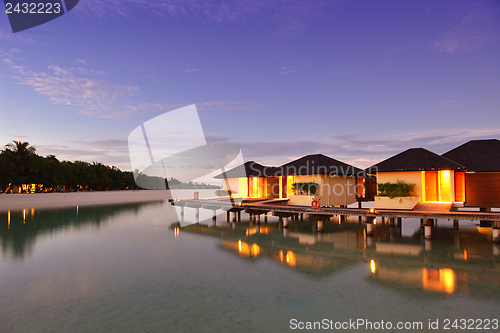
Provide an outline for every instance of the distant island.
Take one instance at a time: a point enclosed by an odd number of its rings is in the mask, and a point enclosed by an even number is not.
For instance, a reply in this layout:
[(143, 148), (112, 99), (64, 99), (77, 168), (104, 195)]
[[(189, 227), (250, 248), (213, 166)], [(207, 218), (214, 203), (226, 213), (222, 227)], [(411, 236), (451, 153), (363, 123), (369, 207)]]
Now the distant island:
[[(53, 154), (45, 157), (36, 154), (36, 149), (27, 142), (14, 141), (5, 146), (4, 150), (0, 151), (0, 193), (36, 193), (59, 192), (96, 191), (123, 190), (136, 190), (145, 188), (137, 186), (134, 177), (134, 173), (130, 171), (122, 171), (114, 166), (109, 166), (98, 162), (70, 161), (59, 161)], [(160, 188), (174, 189), (220, 189), (221, 186), (189, 181), (183, 182), (174, 178), (166, 179), (160, 178), (161, 182), (157, 182), (159, 177), (151, 177), (139, 173), (138, 177), (150, 178), (152, 186), (145, 187), (149, 189), (158, 189), (158, 184), (165, 183), (165, 187), (161, 186)]]

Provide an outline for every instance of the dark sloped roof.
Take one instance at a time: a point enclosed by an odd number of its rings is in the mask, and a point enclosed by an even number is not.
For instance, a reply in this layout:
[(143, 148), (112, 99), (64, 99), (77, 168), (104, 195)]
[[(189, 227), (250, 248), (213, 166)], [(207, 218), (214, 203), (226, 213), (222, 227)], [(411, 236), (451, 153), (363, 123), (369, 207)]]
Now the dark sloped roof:
[(463, 170), (465, 167), (449, 159), (422, 148), (412, 148), (407, 150), (374, 165), (367, 169), (372, 174), (379, 172), (406, 171), (421, 171), (444, 170)]
[[(229, 170), (225, 171), (225, 177), (228, 178), (256, 177), (269, 177), (274, 175), (275, 171), (275, 167), (267, 167), (253, 161), (249, 161), (241, 165)], [(213, 178), (224, 179), (224, 174), (221, 173)]]
[(469, 171), (480, 172), (496, 172), (500, 171), (500, 140), (496, 139), (491, 139), (487, 140), (472, 140), (443, 154), (442, 156), (461, 164), (465, 166)]
[(350, 176), (351, 175), (361, 175), (364, 171), (353, 166), (321, 154), (316, 154), (312, 155), (308, 155), (288, 163), (276, 168), (276, 176), (291, 175), (314, 175), (318, 174)]

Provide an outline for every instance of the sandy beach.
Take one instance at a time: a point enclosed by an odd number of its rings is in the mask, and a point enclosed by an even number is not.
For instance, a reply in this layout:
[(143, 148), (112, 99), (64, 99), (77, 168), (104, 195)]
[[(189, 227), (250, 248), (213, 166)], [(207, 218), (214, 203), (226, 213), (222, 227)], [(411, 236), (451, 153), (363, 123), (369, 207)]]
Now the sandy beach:
[(59, 208), (75, 206), (83, 206), (104, 205), (166, 200), (171, 197), (170, 191), (166, 190), (140, 190), (138, 191), (113, 191), (91, 192), (50, 193), (20, 194), (4, 194), (0, 195), (0, 211), (4, 211), (30, 208)]

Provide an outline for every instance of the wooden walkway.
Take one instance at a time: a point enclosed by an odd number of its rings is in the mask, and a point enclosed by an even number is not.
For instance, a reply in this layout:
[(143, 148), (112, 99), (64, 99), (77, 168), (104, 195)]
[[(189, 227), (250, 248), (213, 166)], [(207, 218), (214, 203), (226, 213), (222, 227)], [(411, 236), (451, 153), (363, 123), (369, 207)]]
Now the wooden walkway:
[(222, 210), (230, 212), (239, 212), (244, 210), (250, 214), (262, 214), (271, 212), (274, 215), (285, 215), (308, 214), (330, 216), (340, 215), (345, 216), (375, 217), (380, 216), (382, 217), (432, 219), (467, 220), (495, 221), (500, 222), (500, 212), (479, 212), (440, 210), (426, 210), (423, 204), (420, 209), (410, 210), (398, 210), (380, 209), (376, 210), (363, 208), (347, 208), (321, 207), (315, 210), (311, 207), (307, 206), (290, 205), (286, 204), (289, 199), (267, 200), (258, 200), (248, 201), (240, 199), (234, 199), (234, 204), (227, 198), (225, 199), (195, 200), (182, 200), (172, 201), (173, 205), (181, 207), (199, 208), (213, 210)]

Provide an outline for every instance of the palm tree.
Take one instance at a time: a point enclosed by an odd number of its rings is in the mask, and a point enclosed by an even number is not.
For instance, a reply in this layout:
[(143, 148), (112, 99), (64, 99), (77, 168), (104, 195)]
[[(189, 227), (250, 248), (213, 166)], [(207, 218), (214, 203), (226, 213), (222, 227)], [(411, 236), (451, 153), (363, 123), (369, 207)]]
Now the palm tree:
[[(33, 162), (33, 158), (35, 155), (36, 149), (27, 142), (22, 142), (17, 140), (12, 143), (7, 144), (4, 152), (9, 160), (12, 162), (13, 168), (11, 176), (12, 180), (12, 183), (19, 186), (23, 183), (22, 180), (24, 180), (27, 172), (35, 172), (37, 171), (36, 167)], [(23, 173), (19, 176), (19, 172)]]

